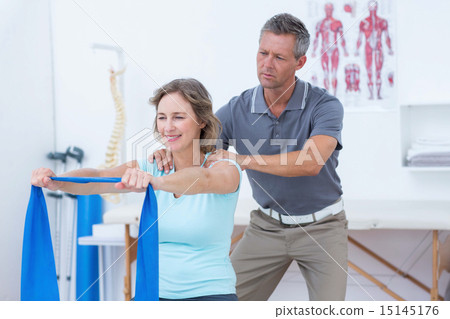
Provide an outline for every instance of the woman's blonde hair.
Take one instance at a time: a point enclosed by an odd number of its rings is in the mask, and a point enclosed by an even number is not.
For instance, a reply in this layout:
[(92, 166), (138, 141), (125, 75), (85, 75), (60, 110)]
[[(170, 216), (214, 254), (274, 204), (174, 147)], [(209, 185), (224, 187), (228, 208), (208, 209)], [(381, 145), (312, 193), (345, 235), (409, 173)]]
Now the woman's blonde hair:
[[(211, 152), (217, 149), (215, 145), (222, 128), (220, 121), (213, 113), (211, 96), (202, 83), (195, 79), (191, 78), (185, 79), (176, 79), (166, 84), (154, 92), (154, 96), (149, 100), (150, 104), (155, 105), (157, 112), (158, 110), (158, 106), (161, 100), (165, 95), (178, 92), (190, 103), (197, 118), (200, 122), (205, 124), (204, 128), (201, 129), (200, 140), (200, 150), (205, 153)], [(154, 132), (158, 134), (156, 118), (155, 118)]]

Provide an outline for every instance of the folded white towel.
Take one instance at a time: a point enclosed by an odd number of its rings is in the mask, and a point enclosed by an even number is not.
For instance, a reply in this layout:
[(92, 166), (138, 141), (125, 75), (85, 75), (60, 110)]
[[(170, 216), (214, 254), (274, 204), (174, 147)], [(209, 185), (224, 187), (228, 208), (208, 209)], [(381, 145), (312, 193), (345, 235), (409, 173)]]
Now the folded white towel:
[(406, 158), (407, 160), (411, 160), (414, 157), (420, 155), (426, 155), (431, 153), (434, 154), (443, 154), (450, 153), (450, 146), (446, 147), (440, 146), (429, 146), (425, 147), (425, 146), (412, 145), (412, 147), (408, 150)]
[(450, 157), (447, 158), (437, 159), (414, 158), (410, 161), (408, 161), (408, 166), (421, 167), (450, 167)]
[(439, 152), (437, 153), (432, 152), (428, 153), (424, 153), (413, 156), (407, 160), (407, 166), (426, 167), (435, 167), (450, 166), (450, 152)]
[(419, 145), (430, 146), (449, 146), (450, 148), (450, 138), (448, 137), (419, 137), (415, 142), (415, 144)]

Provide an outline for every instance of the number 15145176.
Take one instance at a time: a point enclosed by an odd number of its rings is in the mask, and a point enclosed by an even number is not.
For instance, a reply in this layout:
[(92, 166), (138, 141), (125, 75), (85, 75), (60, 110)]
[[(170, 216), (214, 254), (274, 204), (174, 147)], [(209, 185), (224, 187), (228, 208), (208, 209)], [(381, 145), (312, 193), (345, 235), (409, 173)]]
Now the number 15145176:
[(431, 306), (413, 305), (401, 306), (397, 305), (393, 306), (386, 306), (382, 305), (379, 310), (381, 310), (380, 315), (384, 316), (395, 315), (410, 315), (412, 316), (417, 315), (421, 316), (422, 315), (438, 315), (439, 311), (438, 306)]

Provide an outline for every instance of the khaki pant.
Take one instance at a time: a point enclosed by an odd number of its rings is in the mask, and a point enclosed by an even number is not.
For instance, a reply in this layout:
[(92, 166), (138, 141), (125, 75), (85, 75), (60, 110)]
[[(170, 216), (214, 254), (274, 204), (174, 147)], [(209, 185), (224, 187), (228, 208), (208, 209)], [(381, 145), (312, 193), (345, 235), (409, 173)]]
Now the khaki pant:
[(253, 210), (251, 214), (251, 219), (242, 239), (231, 255), (231, 260), (237, 276), (237, 283), (236, 287), (239, 300), (266, 300), (270, 297), (292, 261), (296, 261), (306, 281), (310, 300), (320, 301), (345, 300), (347, 277), (347, 222), (344, 210), (338, 214), (329, 216), (319, 221), (300, 227), (291, 227), (283, 225), (278, 221), (266, 215), (259, 210)]

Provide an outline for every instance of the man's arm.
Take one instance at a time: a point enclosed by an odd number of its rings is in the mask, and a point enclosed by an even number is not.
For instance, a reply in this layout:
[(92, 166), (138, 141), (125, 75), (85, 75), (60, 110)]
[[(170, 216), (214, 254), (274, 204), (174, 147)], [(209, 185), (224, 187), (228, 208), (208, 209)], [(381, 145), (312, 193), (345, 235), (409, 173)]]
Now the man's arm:
[(342, 104), (334, 97), (324, 92), (315, 106), (311, 116), (311, 130), (309, 133), (309, 139), (306, 141), (301, 150), (273, 155), (263, 155), (257, 154), (248, 156), (246, 155), (239, 155), (226, 151), (220, 150), (208, 157), (208, 161), (213, 161), (223, 158), (230, 158), (236, 160), (243, 170), (248, 169), (270, 174), (287, 177), (306, 176), (313, 176), (318, 175), (325, 164), (334, 151), (342, 149), (341, 134), (343, 118), (344, 113)]
[(214, 161), (223, 158), (228, 158), (236, 160), (243, 170), (249, 169), (269, 174), (286, 177), (309, 176), (317, 176), (337, 146), (337, 140), (333, 137), (325, 135), (316, 135), (307, 140), (302, 150), (273, 155), (259, 155), (255, 156), (249, 155), (240, 155), (221, 150), (216, 153), (209, 156), (208, 161)]

